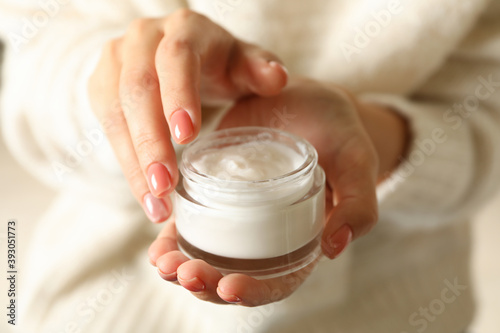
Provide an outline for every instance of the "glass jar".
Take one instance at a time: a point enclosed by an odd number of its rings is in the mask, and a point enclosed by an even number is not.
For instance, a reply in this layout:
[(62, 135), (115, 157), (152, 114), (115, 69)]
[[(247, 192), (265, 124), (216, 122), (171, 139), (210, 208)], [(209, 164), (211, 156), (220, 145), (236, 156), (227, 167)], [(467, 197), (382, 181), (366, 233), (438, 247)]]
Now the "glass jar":
[(218, 131), (197, 140), (184, 150), (180, 167), (181, 178), (176, 189), (174, 209), (179, 249), (189, 257), (202, 259), (216, 268), (223, 274), (238, 272), (262, 279), (288, 274), (304, 267), (316, 259), (321, 253), (321, 235), (324, 223), (325, 197), (324, 189), (325, 175), (318, 163), (317, 153), (313, 146), (304, 139), (280, 130), (257, 127), (242, 127)]

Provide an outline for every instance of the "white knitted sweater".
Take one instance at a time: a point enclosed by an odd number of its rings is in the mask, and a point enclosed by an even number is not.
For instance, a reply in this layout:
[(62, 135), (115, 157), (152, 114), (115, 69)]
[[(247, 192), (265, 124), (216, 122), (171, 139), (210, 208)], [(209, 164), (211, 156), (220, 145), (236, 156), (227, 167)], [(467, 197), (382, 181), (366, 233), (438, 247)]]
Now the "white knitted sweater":
[[(186, 2), (170, 0), (30, 0), (18, 1), (0, 0), (0, 37), (8, 44), (2, 90), (2, 124), (4, 136), (13, 154), (34, 175), (61, 193), (39, 222), (31, 244), (30, 261), (22, 267), (26, 278), (21, 288), (19, 324), (24, 332), (291, 332), (458, 333), (465, 329), (473, 317), (473, 292), (468, 270), (469, 250), (469, 217), (497, 189), (500, 175), (500, 2), (485, 0), (311, 0), (307, 1), (261, 0), (195, 0)], [(314, 273), (298, 291), (284, 301), (258, 308), (214, 305), (197, 300), (181, 288), (162, 281), (148, 263), (145, 251), (159, 229), (149, 223), (130, 193), (113, 154), (90, 111), (85, 86), (104, 41), (121, 34), (134, 17), (165, 15), (183, 5), (205, 14), (238, 37), (261, 45), (281, 56), (292, 75), (301, 75), (342, 85), (366, 99), (393, 106), (409, 118), (413, 137), (409, 155), (398, 170), (379, 188), (380, 222), (373, 232), (353, 244), (337, 261), (322, 261)], [(205, 131), (214, 127), (206, 123)]]

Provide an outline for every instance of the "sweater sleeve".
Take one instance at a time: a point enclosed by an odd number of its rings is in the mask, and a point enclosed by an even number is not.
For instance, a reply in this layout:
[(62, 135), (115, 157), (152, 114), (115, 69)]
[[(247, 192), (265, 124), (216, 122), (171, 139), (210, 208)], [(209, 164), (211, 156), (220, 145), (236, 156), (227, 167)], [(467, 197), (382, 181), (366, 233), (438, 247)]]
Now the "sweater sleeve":
[(182, 0), (151, 1), (121, 0), (101, 1), (97, 0), (81, 1), (54, 0), (42, 2), (27, 0), (14, 3), (8, 0), (0, 0), (0, 37), (6, 45), (5, 61), (3, 65), (3, 83), (1, 100), (2, 130), (6, 142), (11, 152), (24, 167), (49, 186), (58, 187), (70, 186), (76, 182), (85, 183), (90, 179), (102, 182), (121, 182), (122, 175), (111, 149), (90, 109), (86, 88), (87, 82), (98, 60), (102, 47), (106, 41), (122, 34), (134, 18), (146, 16), (163, 16), (182, 6)]
[(404, 228), (433, 228), (454, 221), (467, 219), (494, 195), (500, 183), (500, 54), (497, 49), (500, 44), (500, 22), (495, 18), (500, 12), (500, 6), (493, 4), (497, 8), (486, 12), (471, 33), (449, 57), (443, 66), (413, 93), (408, 96), (374, 94), (362, 96), (365, 100), (390, 106), (409, 120), (412, 135), (409, 149), (399, 166), (378, 188), (381, 221), (391, 221)]

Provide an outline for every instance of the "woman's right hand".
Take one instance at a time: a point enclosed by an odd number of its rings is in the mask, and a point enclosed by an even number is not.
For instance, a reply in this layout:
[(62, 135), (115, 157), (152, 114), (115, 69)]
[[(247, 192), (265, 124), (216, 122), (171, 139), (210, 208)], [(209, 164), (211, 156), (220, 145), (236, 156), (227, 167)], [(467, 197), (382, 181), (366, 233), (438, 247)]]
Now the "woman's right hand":
[(149, 218), (154, 222), (161, 222), (167, 219), (171, 211), (171, 203), (167, 195), (173, 190), (178, 180), (177, 164), (171, 137), (179, 144), (189, 143), (198, 135), (201, 125), (201, 104), (232, 100), (250, 94), (265, 96), (278, 94), (286, 84), (287, 72), (276, 56), (260, 48), (237, 39), (206, 17), (185, 9), (182, 9), (166, 17), (151, 19), (138, 19), (133, 22), (124, 36), (108, 42), (103, 51), (99, 62), (89, 81), (88, 88), (92, 108), (111, 144), (134, 195), (141, 204)]

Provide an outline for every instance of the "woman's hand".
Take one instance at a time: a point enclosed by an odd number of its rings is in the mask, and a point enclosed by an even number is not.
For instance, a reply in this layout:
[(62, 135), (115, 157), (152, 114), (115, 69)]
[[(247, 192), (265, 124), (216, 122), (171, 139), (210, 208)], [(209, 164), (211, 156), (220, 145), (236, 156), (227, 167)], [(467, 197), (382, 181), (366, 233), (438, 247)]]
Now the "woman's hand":
[[(385, 107), (360, 103), (353, 95), (338, 87), (307, 80), (295, 80), (276, 97), (250, 97), (240, 100), (228, 113), (220, 124), (221, 128), (244, 126), (256, 126), (277, 127), (303, 137), (313, 144), (318, 152), (319, 162), (325, 171), (327, 186), (326, 196), (327, 218), (322, 238), (322, 249), (325, 255), (332, 259), (340, 255), (351, 241), (369, 232), (377, 221), (376, 183), (397, 166), (399, 158), (403, 153), (408, 139), (406, 122), (403, 118)], [(190, 260), (178, 251), (174, 222), (168, 224), (149, 249), (150, 261), (158, 267), (160, 276), (169, 281), (176, 281), (201, 299), (213, 302), (234, 302), (249, 306), (277, 301), (291, 294), (305, 279), (316, 263), (288, 276), (266, 280), (257, 280), (241, 274), (231, 274), (224, 277), (214, 268), (201, 260)]]
[(232, 100), (248, 94), (267, 96), (279, 93), (287, 81), (287, 72), (275, 56), (259, 48), (236, 39), (223, 29), (202, 15), (183, 9), (165, 18), (155, 19), (139, 19), (133, 22), (124, 36), (108, 43), (104, 49), (99, 62), (89, 82), (88, 89), (92, 106), (113, 148), (134, 195), (143, 206), (149, 218), (154, 222), (164, 221), (170, 215), (171, 205), (167, 195), (174, 189), (178, 179), (178, 173), (174, 149), (171, 142), (171, 133), (176, 142), (182, 144), (192, 141), (197, 135), (201, 126), (201, 104)]

